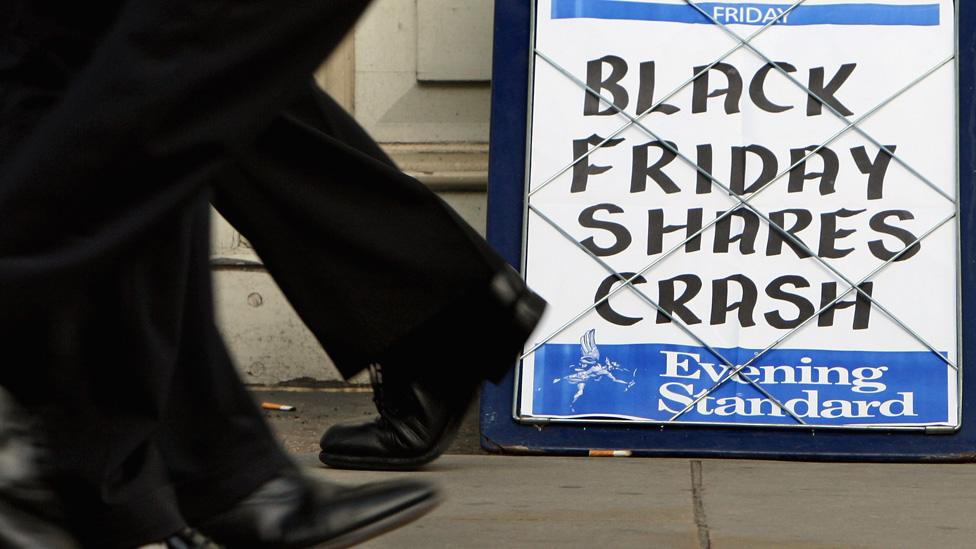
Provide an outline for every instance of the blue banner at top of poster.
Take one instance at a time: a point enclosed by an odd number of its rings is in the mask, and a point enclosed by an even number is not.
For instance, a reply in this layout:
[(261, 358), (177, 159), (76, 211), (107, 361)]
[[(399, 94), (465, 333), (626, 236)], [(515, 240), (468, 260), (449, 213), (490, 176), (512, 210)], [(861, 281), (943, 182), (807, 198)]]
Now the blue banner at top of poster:
[[(932, 352), (893, 352), (781, 349), (769, 351), (741, 372), (810, 425), (861, 425), (926, 424), (948, 422), (948, 375), (946, 361)], [(703, 347), (654, 344), (597, 345), (591, 330), (579, 344), (546, 344), (536, 351), (532, 415), (543, 417), (615, 417), (666, 422), (690, 405), (695, 398), (729, 376), (721, 360)], [(677, 421), (740, 424), (796, 425), (796, 421), (748, 382), (741, 378), (727, 381), (680, 416)], [(757, 349), (727, 348), (714, 350), (734, 365), (744, 364), (761, 351)]]
[(937, 26), (940, 22), (939, 4), (912, 4), (856, 3), (816, 5), (799, 5), (791, 10), (792, 4), (770, 4), (727, 2), (696, 2), (697, 8), (688, 4), (675, 4), (618, 0), (552, 0), (552, 19), (572, 19), (579, 18), (667, 22), (691, 24), (713, 24), (705, 12), (721, 24), (765, 25), (775, 21), (777, 25), (807, 26), (814, 25), (932, 26)]

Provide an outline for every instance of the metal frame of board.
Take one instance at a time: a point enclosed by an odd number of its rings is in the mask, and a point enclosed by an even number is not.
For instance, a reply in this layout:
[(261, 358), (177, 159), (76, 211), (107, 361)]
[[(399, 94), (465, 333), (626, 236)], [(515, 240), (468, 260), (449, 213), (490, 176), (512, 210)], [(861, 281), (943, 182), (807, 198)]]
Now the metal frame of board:
[[(964, 421), (972, 411), (973, 381), (962, 375), (962, 426), (958, 429), (844, 431), (820, 428), (752, 428), (739, 426), (653, 425), (625, 423), (580, 422), (529, 424), (515, 420), (512, 404), (517, 381), (513, 371), (498, 385), (486, 385), (482, 396), (481, 415), (482, 445), (490, 451), (517, 453), (588, 454), (594, 451), (621, 450), (630, 455), (674, 455), (845, 460), (912, 461), (916, 460), (967, 461), (976, 453), (976, 428)], [(530, 93), (530, 60), (532, 56), (532, 3), (525, 0), (496, 0), (488, 228), (488, 239), (512, 265), (520, 266), (523, 256), (528, 105)], [(973, 286), (974, 276), (973, 215), (973, 175), (976, 171), (974, 136), (963, 129), (976, 127), (976, 111), (973, 104), (974, 74), (963, 72), (958, 73), (959, 173), (960, 282), (961, 296), (960, 334), (965, 334), (972, 325), (973, 295), (965, 290)], [(957, 4), (957, 67), (971, 67), (976, 53), (976, 7)], [(972, 338), (960, 337), (961, 356), (969, 356)]]

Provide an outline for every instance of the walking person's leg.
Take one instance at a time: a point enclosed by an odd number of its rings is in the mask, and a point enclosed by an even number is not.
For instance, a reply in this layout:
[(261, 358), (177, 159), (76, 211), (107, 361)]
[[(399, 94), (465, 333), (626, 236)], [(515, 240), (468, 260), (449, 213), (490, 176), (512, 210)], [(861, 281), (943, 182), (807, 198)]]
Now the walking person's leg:
[(215, 206), (247, 237), (286, 296), (347, 379), (370, 364), (382, 365), (382, 385), (375, 388), (381, 420), (364, 424), (335, 426), (323, 438), (322, 459), (330, 465), (369, 468), (412, 468), (436, 458), (447, 447), (480, 380), (499, 378), (510, 365), (541, 314), (543, 305), (477, 233), (422, 183), (400, 172), (364, 130), (325, 93), (310, 87), (238, 158), (216, 177)]
[[(194, 363), (204, 376), (218, 371), (223, 355), (217, 335), (197, 332), (199, 348), (190, 347), (184, 331), (188, 301), (210, 299), (207, 287), (196, 283), (207, 255), (200, 238), (205, 230), (206, 186), (232, 150), (253, 139), (364, 9), (366, 1), (280, 3), (263, 1), (208, 2), (132, 1), (122, 3), (88, 59), (26, 138), (5, 161), (0, 178), (0, 310), (0, 329), (9, 342), (2, 382), (45, 418), (56, 455), (56, 467), (72, 520), (85, 543), (105, 547), (138, 545), (168, 535), (186, 523), (171, 475), (159, 430), (167, 421), (181, 364)], [(424, 486), (399, 486), (344, 498), (358, 512), (353, 523), (327, 524), (331, 530), (311, 534), (344, 535), (389, 517), (385, 503), (394, 500), (401, 510), (431, 499), (432, 492)], [(275, 468), (277, 450), (254, 411), (240, 410), (238, 429), (259, 426), (255, 436), (237, 449), (242, 453), (267, 451), (266, 470), (225, 468), (239, 495), (262, 486)], [(306, 496), (323, 513), (330, 502)], [(323, 517), (302, 509), (303, 518), (324, 523)], [(228, 410), (200, 408), (200, 414), (230, 414)], [(211, 318), (195, 318), (208, 326)]]

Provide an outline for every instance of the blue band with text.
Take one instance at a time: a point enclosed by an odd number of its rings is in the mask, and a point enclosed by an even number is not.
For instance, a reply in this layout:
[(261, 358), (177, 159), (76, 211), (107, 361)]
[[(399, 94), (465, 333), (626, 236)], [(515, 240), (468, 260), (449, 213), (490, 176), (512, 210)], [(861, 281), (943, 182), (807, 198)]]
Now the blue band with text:
[[(592, 344), (586, 345), (546, 344), (535, 352), (532, 414), (539, 416), (572, 417), (621, 417), (665, 422), (690, 406), (678, 421), (794, 425), (798, 422), (745, 379), (726, 381), (718, 390), (695, 402), (700, 395), (727, 377), (730, 370), (704, 347), (654, 344)], [(950, 393), (948, 367), (941, 357), (929, 351), (896, 352), (775, 349), (765, 354), (740, 372), (810, 425), (868, 425), (938, 423), (950, 421)], [(714, 350), (732, 364), (745, 364), (761, 351), (756, 349), (730, 348)]]
[[(791, 4), (726, 3), (703, 2), (696, 4), (704, 11), (723, 24), (740, 24), (761, 26), (775, 20), (777, 25), (866, 25), (889, 26), (938, 26), (940, 22), (940, 8), (938, 4), (897, 5), (887, 4), (836, 4), (809, 6), (801, 5), (789, 11)], [(617, 0), (553, 0), (551, 17), (555, 19), (589, 18), (596, 19), (651, 21), (696, 24), (712, 24), (711, 20), (691, 5)]]

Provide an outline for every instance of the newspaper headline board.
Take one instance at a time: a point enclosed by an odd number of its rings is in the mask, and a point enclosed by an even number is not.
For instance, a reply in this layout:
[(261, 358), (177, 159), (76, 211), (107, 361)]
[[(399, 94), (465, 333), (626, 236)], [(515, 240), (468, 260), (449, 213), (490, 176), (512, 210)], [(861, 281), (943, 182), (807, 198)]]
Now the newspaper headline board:
[(957, 149), (955, 8), (951, 0), (885, 0), (881, 3), (821, 0), (692, 3), (681, 0), (537, 0), (535, 11), (523, 270), (530, 285), (550, 301), (550, 309), (526, 349), (517, 380), (516, 415), (522, 421), (606, 420), (717, 425), (918, 428), (959, 426)]

